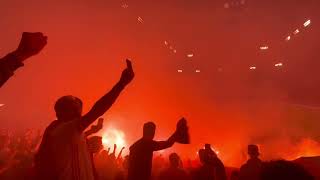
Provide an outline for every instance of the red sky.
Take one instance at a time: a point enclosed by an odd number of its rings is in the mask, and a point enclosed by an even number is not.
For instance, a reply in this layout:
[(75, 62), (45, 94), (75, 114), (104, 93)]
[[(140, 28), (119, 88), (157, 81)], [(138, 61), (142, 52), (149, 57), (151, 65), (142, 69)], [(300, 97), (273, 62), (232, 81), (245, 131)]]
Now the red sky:
[[(285, 136), (300, 133), (308, 138), (318, 136), (307, 132), (314, 122), (303, 122), (299, 119), (293, 123), (287, 116), (288, 104), (301, 104), (311, 106), (320, 104), (318, 92), (320, 80), (317, 76), (319, 64), (319, 54), (317, 49), (319, 45), (319, 3), (315, 0), (286, 1), (276, 2), (248, 0), (243, 8), (224, 9), (224, 0), (213, 1), (165, 0), (160, 1), (134, 0), (127, 1), (113, 0), (27, 0), (2, 0), (0, 4), (0, 26), (2, 30), (0, 34), (0, 54), (4, 55), (17, 47), (22, 31), (40, 31), (48, 35), (48, 45), (41, 53), (28, 61), (23, 69), (19, 70), (13, 78), (1, 89), (0, 100), (5, 106), (0, 109), (1, 127), (16, 130), (47, 126), (54, 118), (53, 105), (56, 99), (64, 95), (70, 94), (80, 97), (84, 102), (86, 112), (100, 96), (107, 92), (118, 79), (125, 64), (125, 58), (132, 58), (136, 77), (109, 112), (105, 114), (106, 122), (124, 131), (130, 144), (140, 136), (143, 123), (152, 120), (158, 125), (157, 137), (166, 138), (174, 130), (176, 121), (183, 116), (188, 119), (192, 135), (192, 144), (187, 146), (177, 146), (179, 151), (189, 155), (194, 153), (203, 143), (211, 143), (223, 151), (225, 157), (238, 156), (235, 152), (245, 148), (245, 144), (261, 140), (252, 140), (269, 134), (276, 136), (290, 124), (294, 124), (286, 131)], [(289, 43), (283, 42), (286, 36), (302, 26), (307, 19), (312, 19), (312, 25), (304, 30)], [(259, 46), (264, 44), (270, 45), (270, 51), (262, 54), (259, 50)], [(175, 55), (163, 42), (168, 41), (178, 51)], [(280, 61), (284, 63), (283, 69), (275, 69), (274, 64)], [(253, 72), (248, 70), (251, 65), (257, 66), (257, 71)], [(186, 58), (187, 53), (195, 53), (193, 58)], [(143, 24), (136, 21), (139, 16), (143, 19)], [(124, 3), (129, 4), (127, 9), (120, 7)], [(194, 73), (195, 69), (200, 69), (202, 73)], [(184, 69), (183, 73), (178, 73), (177, 69)], [(184, 149), (191, 149), (188, 153)]]

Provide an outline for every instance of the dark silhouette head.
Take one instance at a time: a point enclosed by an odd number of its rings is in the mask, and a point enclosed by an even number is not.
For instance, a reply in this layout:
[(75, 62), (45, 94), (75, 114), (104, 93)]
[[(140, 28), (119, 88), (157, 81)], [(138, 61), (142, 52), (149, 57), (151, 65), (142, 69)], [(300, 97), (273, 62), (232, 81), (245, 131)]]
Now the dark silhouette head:
[(259, 149), (257, 145), (251, 144), (252, 145), (248, 145), (248, 154), (250, 157), (251, 158), (255, 158), (259, 157), (260, 153), (259, 154)]
[(200, 162), (203, 164), (209, 164), (210, 162), (209, 155), (205, 149), (201, 149), (198, 151), (199, 159), (200, 157)]
[(181, 162), (180, 158), (177, 153), (171, 153), (169, 156), (170, 166), (176, 168), (178, 168), (180, 166), (180, 162)]
[(314, 180), (314, 177), (310, 174), (301, 166), (292, 162), (283, 160), (276, 160), (278, 161), (273, 161), (264, 163), (262, 168), (261, 175), (261, 180), (310, 180)]
[(144, 124), (143, 129), (143, 138), (150, 139), (152, 140), (154, 138), (156, 126), (155, 123), (151, 122), (148, 122)]
[(73, 120), (81, 117), (82, 113), (82, 102), (79, 98), (72, 96), (68, 95), (70, 96), (64, 96), (58, 99), (54, 107), (56, 114), (56, 116), (58, 120), (67, 121)]

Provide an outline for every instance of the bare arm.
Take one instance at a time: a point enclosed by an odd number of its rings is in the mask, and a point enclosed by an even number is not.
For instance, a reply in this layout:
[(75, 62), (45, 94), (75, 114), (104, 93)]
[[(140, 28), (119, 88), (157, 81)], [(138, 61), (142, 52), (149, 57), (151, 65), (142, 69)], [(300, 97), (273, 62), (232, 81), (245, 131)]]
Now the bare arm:
[(123, 72), (119, 82), (105, 95), (95, 103), (95, 104), (89, 112), (85, 115), (84, 115), (80, 121), (80, 130), (83, 131), (92, 123), (99, 117), (101, 116), (111, 107), (118, 97), (123, 89), (130, 83), (134, 76), (134, 73), (132, 68), (131, 63), (128, 59), (127, 62), (127, 67)]
[(174, 134), (166, 141), (155, 141), (155, 143), (153, 149), (155, 151), (157, 151), (165, 149), (170, 147), (173, 146), (174, 142), (175, 144), (175, 134)]
[(24, 32), (22, 36), (18, 49), (7, 55), (1, 59), (0, 60), (0, 86), (1, 88), (6, 81), (11, 77), (18, 68), (23, 66), (23, 61), (34, 55), (38, 54), (43, 48), (46, 44), (47, 42), (47, 38), (45, 35), (44, 37), (42, 33), (28, 33)]

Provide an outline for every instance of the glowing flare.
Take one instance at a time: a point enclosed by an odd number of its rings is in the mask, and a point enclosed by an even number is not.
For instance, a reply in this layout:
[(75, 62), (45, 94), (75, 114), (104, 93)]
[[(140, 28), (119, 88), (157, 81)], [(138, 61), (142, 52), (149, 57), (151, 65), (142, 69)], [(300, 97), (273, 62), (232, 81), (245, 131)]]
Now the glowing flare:
[(6, 104), (0, 104), (0, 107), (4, 106)]
[(266, 50), (270, 48), (267, 46), (262, 46), (261, 45), (260, 50)]
[(274, 65), (276, 66), (274, 67), (280, 67), (284, 65), (282, 63), (278, 63)]
[(202, 72), (198, 69), (194, 72), (198, 73)]
[(165, 40), (164, 43), (167, 47), (168, 43), (167, 40), (166, 42)]
[(292, 33), (296, 35), (297, 34), (300, 32), (299, 29), (297, 29)]
[(310, 25), (311, 24), (311, 20), (307, 20), (304, 24), (304, 27), (306, 27)]
[(184, 71), (180, 69), (176, 71), (180, 72), (178, 73), (182, 73)]
[(291, 36), (287, 36), (289, 37), (286, 37), (286, 41), (289, 41), (291, 38)]
[(127, 145), (125, 139), (125, 135), (123, 131), (113, 128), (107, 128), (103, 134), (102, 135), (102, 142), (106, 150), (108, 146), (109, 147), (112, 148), (114, 144), (116, 144), (118, 148), (118, 150)]
[(248, 69), (253, 70), (257, 69), (256, 68), (255, 66), (252, 66)]
[(195, 55), (193, 54), (188, 54), (187, 57), (189, 58), (191, 58)]

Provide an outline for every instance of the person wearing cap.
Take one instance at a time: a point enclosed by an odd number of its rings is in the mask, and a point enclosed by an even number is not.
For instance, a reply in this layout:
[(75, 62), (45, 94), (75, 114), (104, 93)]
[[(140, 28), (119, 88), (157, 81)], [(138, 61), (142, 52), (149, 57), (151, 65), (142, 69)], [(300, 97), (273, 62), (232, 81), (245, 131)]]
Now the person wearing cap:
[(41, 144), (37, 153), (35, 156), (35, 161), (36, 179), (47, 180), (94, 180), (94, 172), (89, 151), (87, 144), (85, 133), (84, 131), (110, 108), (127, 85), (131, 82), (134, 77), (134, 73), (130, 61), (127, 59), (127, 68), (122, 73), (120, 80), (110, 91), (97, 101), (90, 111), (84, 115), (82, 115), (82, 101), (78, 98), (70, 95), (68, 96), (64, 96), (57, 100), (54, 107), (56, 114), (57, 120), (53, 121), (45, 130)]
[(239, 176), (239, 180), (259, 180), (262, 167), (262, 162), (259, 158), (260, 153), (257, 145), (251, 144), (252, 145), (248, 145), (248, 152), (249, 158), (247, 162), (243, 165), (241, 166)]

